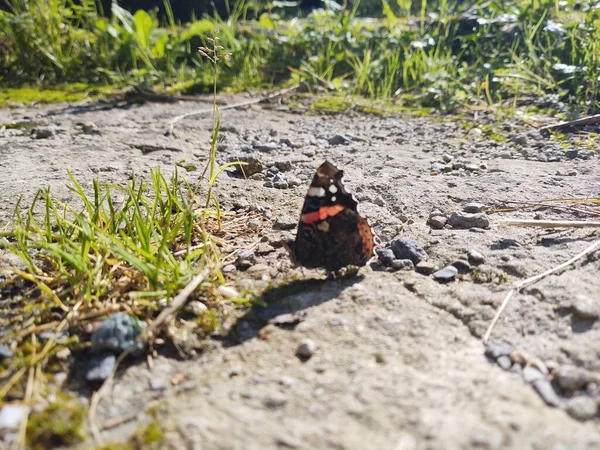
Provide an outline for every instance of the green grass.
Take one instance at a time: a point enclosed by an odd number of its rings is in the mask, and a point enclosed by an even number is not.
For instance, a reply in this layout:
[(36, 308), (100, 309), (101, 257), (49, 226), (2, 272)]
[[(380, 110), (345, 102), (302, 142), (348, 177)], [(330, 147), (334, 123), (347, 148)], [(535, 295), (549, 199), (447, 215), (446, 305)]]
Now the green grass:
[[(237, 1), (231, 21), (207, 16), (188, 24), (179, 24), (170, 16), (163, 23), (152, 13), (137, 11), (132, 14), (114, 4), (111, 20), (99, 16), (94, 0), (85, 0), (77, 7), (68, 0), (49, 0), (42, 2), (11, 0), (13, 11), (0, 13), (0, 47), (5, 50), (0, 66), (3, 84), (17, 86), (25, 84), (51, 87), (63, 83), (120, 86), (136, 84), (168, 91), (212, 92), (214, 81), (211, 61), (196, 54), (197, 46), (211, 47), (210, 39), (219, 28), (220, 44), (232, 51), (234, 57), (222, 63), (217, 88), (233, 91), (257, 89), (304, 79), (343, 93), (395, 100), (405, 106), (433, 108), (442, 111), (452, 111), (473, 105), (485, 105), (506, 113), (523, 104), (553, 111), (576, 110), (580, 113), (598, 110), (600, 75), (600, 11), (595, 1), (513, 0), (505, 2), (392, 2), (366, 1), (355, 3), (355, 9), (336, 12), (319, 10), (302, 19), (292, 21), (281, 19), (273, 12), (259, 13), (254, 20), (242, 20), (255, 4)], [(376, 20), (357, 17), (357, 11), (380, 13)], [(469, 18), (463, 15), (468, 6)]]

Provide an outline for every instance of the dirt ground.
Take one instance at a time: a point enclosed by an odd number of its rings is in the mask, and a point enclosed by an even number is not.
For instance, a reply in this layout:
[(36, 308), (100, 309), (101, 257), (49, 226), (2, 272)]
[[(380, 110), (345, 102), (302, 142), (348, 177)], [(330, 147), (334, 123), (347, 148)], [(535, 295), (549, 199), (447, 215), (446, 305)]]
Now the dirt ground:
[[(265, 310), (251, 311), (232, 325), (227, 338), (212, 340), (204, 352), (187, 361), (158, 357), (150, 367), (142, 362), (121, 372), (112, 392), (99, 406), (99, 422), (114, 424), (101, 433), (106, 442), (127, 441), (139, 424), (157, 419), (166, 431), (164, 448), (215, 449), (259, 449), (282, 448), (315, 449), (600, 449), (598, 406), (600, 395), (600, 265), (598, 253), (525, 289), (510, 304), (493, 332), (490, 342), (511, 347), (493, 346), (485, 357), (481, 338), (512, 283), (547, 270), (581, 252), (600, 236), (588, 230), (547, 231), (499, 226), (499, 220), (511, 218), (583, 219), (570, 209), (489, 214), (490, 228), (434, 230), (427, 222), (432, 211), (444, 217), (474, 201), (496, 209), (510, 202), (534, 202), (542, 199), (600, 197), (600, 156), (595, 142), (585, 137), (567, 137), (560, 143), (517, 121), (494, 125), (507, 140), (486, 137), (485, 118), (468, 122), (452, 117), (413, 117), (348, 114), (307, 114), (284, 105), (258, 105), (223, 112), (219, 162), (241, 155), (258, 157), (267, 169), (277, 163), (282, 183), (277, 189), (260, 174), (248, 179), (222, 175), (217, 193), (229, 209), (260, 211), (261, 217), (256, 234), (265, 238), (253, 270), (235, 272), (229, 275), (238, 285), (250, 290), (272, 279), (298, 273), (300, 278)], [(165, 136), (166, 123), (173, 117), (201, 107), (190, 102), (122, 107), (62, 105), (0, 109), (0, 124), (28, 121), (45, 122), (50, 128), (0, 130), (0, 223), (8, 220), (20, 194), (29, 199), (38, 188), (49, 184), (59, 200), (73, 200), (67, 188), (67, 167), (86, 186), (95, 176), (106, 182), (124, 183), (132, 172), (146, 176), (157, 165), (169, 174), (178, 161), (201, 167), (207, 156), (212, 123), (209, 115), (179, 121), (173, 136)], [(469, 250), (481, 253), (486, 261), (449, 283), (439, 283), (428, 275), (409, 270), (394, 271), (377, 265), (363, 268), (357, 278), (324, 281), (319, 272), (293, 269), (277, 240), (294, 226), (313, 172), (326, 158), (344, 170), (346, 187), (361, 201), (361, 210), (384, 243), (397, 236), (418, 240), (428, 253), (428, 261), (441, 267), (467, 257)], [(300, 341), (311, 339), (318, 347), (311, 358), (303, 361), (295, 355)], [(298, 324), (265, 324), (265, 320), (292, 312)], [(192, 180), (200, 171), (187, 173)]]

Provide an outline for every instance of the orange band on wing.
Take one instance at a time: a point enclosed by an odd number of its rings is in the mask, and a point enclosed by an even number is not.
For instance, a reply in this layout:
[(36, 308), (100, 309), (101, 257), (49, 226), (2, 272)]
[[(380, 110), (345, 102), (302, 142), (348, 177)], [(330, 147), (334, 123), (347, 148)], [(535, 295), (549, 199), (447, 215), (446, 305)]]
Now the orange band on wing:
[(339, 213), (344, 209), (344, 205), (335, 205), (331, 206), (326, 206), (319, 208), (319, 210), (303, 215), (301, 219), (302, 223), (310, 224), (316, 222), (320, 220), (325, 220), (329, 217), (332, 217)]

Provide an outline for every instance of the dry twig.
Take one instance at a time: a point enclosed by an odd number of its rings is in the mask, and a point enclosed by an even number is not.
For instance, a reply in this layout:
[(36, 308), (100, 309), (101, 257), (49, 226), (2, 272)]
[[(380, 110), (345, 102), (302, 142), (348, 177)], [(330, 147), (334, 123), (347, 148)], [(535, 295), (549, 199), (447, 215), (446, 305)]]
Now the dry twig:
[[(278, 91), (262, 97), (239, 103), (226, 105), (219, 107), (221, 111), (229, 109), (233, 109), (253, 105), (278, 97), (282, 96), (297, 89), (300, 85), (294, 85), (294, 86), (284, 89)], [(167, 125), (167, 129), (165, 132), (165, 136), (169, 136), (173, 134), (175, 124), (179, 121), (186, 118), (204, 114), (214, 113), (214, 108), (212, 108), (195, 111), (177, 116), (170, 120)]]
[(561, 122), (556, 124), (551, 125), (540, 128), (540, 132), (545, 132), (558, 131), (567, 129), (571, 127), (579, 127), (583, 126), (596, 124), (600, 123), (600, 114), (597, 114), (570, 121)]
[(577, 255), (565, 262), (540, 274), (534, 276), (522, 281), (516, 283), (506, 296), (491, 322), (483, 338), (484, 344), (487, 344), (492, 331), (497, 322), (507, 305), (510, 299), (524, 287), (533, 284), (543, 278), (564, 269), (578, 260), (591, 253), (600, 247), (600, 240), (598, 240)]

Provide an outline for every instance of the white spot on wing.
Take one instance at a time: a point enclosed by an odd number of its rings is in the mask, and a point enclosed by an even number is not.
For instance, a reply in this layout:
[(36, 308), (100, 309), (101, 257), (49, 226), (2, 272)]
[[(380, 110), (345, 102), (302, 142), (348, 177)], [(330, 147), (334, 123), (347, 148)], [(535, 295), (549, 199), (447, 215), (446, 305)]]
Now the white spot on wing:
[(332, 196), (331, 199), (331, 201), (335, 202), (337, 199), (335, 196)]
[(329, 186), (329, 192), (333, 194), (335, 194), (338, 190), (336, 186), (332, 184), (332, 185)]
[(324, 197), (326, 194), (326, 192), (324, 188), (320, 187), (313, 187), (311, 186), (308, 190), (307, 196), (320, 197)]

